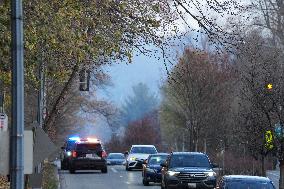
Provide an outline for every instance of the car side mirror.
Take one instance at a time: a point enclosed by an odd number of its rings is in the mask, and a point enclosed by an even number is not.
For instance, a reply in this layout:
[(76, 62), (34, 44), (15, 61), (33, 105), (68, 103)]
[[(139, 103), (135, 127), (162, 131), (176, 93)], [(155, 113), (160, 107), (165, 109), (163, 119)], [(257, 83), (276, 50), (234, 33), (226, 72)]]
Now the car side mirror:
[(217, 164), (213, 163), (211, 164), (212, 168), (218, 168), (220, 166)]

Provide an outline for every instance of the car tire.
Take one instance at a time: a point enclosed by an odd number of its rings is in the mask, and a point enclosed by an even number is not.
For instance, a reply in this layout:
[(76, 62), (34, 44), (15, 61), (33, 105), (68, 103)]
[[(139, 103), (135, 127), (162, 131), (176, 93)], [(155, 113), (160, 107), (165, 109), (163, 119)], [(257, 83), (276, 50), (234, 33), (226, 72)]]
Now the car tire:
[(166, 182), (165, 185), (164, 189), (168, 189)]
[(130, 171), (131, 170), (128, 166), (127, 164), (126, 166), (126, 171)]
[(70, 174), (74, 174), (76, 171), (75, 167), (71, 166), (70, 165), (69, 170)]
[(66, 170), (66, 168), (64, 162), (65, 161), (61, 161), (61, 170)]
[(102, 169), (101, 170), (102, 173), (107, 173), (108, 171), (107, 167), (106, 167)]
[(149, 181), (148, 181), (143, 178), (143, 182), (142, 180), (144, 186), (149, 186)]
[(61, 163), (61, 169), (64, 170), (68, 170), (69, 169), (68, 164), (69, 163), (65, 160), (64, 159)]
[(163, 185), (163, 179), (161, 182), (161, 189), (165, 189)]

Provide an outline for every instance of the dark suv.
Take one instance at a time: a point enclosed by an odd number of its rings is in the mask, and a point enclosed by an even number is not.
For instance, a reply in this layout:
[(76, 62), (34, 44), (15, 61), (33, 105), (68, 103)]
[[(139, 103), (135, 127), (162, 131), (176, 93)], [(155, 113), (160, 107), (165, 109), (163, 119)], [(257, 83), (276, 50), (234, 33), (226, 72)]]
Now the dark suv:
[(216, 174), (213, 169), (216, 165), (211, 164), (207, 155), (203, 153), (193, 152), (172, 152), (164, 163), (161, 164), (162, 168), (162, 174), (161, 189), (166, 189), (189, 188), (210, 189), (214, 189), (216, 185)]
[(106, 159), (107, 155), (99, 141), (91, 140), (83, 140), (81, 139), (80, 141), (76, 142), (74, 149), (72, 150), (72, 154), (70, 158), (69, 165), (69, 169), (70, 173), (75, 173), (76, 170), (101, 170), (102, 173), (107, 173), (107, 163)]

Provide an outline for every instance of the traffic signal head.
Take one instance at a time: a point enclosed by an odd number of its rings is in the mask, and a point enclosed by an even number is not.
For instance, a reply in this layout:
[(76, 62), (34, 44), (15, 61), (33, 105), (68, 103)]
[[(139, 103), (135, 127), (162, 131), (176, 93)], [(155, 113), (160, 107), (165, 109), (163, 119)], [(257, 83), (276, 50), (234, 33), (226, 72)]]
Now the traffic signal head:
[(266, 85), (266, 87), (268, 90), (272, 90), (273, 89), (273, 85), (274, 84), (270, 83)]

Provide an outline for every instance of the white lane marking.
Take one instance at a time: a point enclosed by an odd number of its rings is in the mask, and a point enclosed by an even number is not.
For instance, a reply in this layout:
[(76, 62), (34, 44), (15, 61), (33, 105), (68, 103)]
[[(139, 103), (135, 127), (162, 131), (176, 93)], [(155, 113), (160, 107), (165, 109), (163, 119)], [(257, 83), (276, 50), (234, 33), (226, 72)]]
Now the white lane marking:
[(120, 179), (121, 178), (124, 176), (120, 175)]
[(110, 169), (115, 173), (119, 172), (115, 169), (113, 168), (112, 168)]
[(130, 182), (126, 182), (126, 184), (130, 185)]

